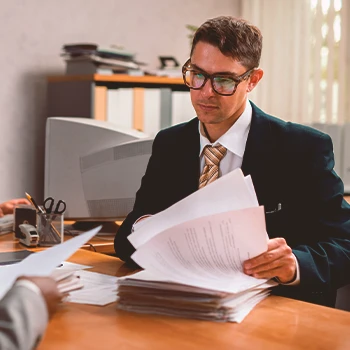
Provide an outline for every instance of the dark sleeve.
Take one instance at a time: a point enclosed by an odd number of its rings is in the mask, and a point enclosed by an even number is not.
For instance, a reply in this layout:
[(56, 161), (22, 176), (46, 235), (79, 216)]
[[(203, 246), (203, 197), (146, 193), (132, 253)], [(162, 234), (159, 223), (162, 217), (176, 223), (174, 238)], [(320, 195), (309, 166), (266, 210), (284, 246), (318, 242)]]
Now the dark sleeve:
[(298, 227), (292, 226), (294, 230), (299, 230), (299, 232), (294, 231), (294, 235), (299, 236), (298, 240), (300, 243), (293, 246), (293, 251), (298, 261), (300, 269), (300, 288), (315, 291), (328, 291), (336, 289), (350, 283), (350, 207), (344, 199), (344, 187), (342, 181), (333, 169), (334, 165), (334, 159), (332, 142), (329, 136), (324, 134), (318, 138), (309, 152), (304, 150), (305, 155), (300, 157), (304, 161), (300, 163), (301, 167), (294, 172), (296, 183), (300, 188), (294, 188), (294, 192), (299, 194), (299, 198), (295, 198), (294, 217), (300, 217)]
[(166, 190), (166, 173), (167, 166), (166, 162), (168, 157), (163, 157), (164, 141), (163, 133), (161, 131), (156, 137), (153, 143), (152, 152), (145, 174), (142, 179), (140, 188), (137, 193), (134, 207), (132, 212), (130, 212), (118, 230), (114, 242), (114, 246), (117, 257), (126, 262), (133, 263), (132, 259), (130, 257), (135, 250), (134, 248), (127, 238), (131, 233), (132, 227), (136, 220), (142, 216), (148, 214), (154, 214), (162, 210), (165, 203), (164, 202), (163, 196)]

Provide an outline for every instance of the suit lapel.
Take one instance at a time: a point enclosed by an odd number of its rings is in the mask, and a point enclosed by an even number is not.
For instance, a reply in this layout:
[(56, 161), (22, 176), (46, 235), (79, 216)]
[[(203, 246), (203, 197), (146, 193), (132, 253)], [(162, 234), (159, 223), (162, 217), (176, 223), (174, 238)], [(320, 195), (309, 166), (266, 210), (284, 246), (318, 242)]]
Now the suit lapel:
[(276, 141), (271, 126), (270, 117), (263, 112), (252, 103), (252, 119), (243, 159), (242, 168), (244, 175), (251, 175), (260, 204), (264, 203), (267, 197), (273, 198), (273, 193), (270, 192), (274, 187), (274, 176), (277, 172), (273, 171), (277, 161), (275, 155), (276, 147), (275, 145)]
[(200, 141), (198, 127), (198, 119), (196, 118), (187, 123), (185, 131), (183, 135), (183, 139), (178, 141), (181, 146), (182, 153), (183, 173), (183, 181), (182, 185), (186, 196), (194, 192), (198, 189), (199, 173), (199, 167), (200, 169), (199, 161)]
[(269, 121), (267, 115), (258, 108), (252, 103), (252, 119), (245, 150), (242, 166), (242, 170), (245, 175), (247, 175), (258, 170), (257, 168), (261, 162), (257, 156), (271, 152), (272, 148), (273, 139)]

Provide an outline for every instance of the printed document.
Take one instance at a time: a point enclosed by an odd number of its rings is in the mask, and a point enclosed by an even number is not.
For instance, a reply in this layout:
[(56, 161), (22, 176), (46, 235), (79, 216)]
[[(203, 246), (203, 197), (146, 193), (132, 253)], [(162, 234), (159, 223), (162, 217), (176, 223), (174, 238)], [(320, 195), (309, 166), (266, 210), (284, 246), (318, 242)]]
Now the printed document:
[(254, 191), (252, 182), (250, 177), (245, 178), (240, 168), (231, 172), (199, 190), (160, 213), (144, 220), (138, 229), (128, 237), (129, 240), (136, 249), (153, 237), (165, 230), (181, 223), (201, 217), (218, 213), (258, 206), (258, 202)]
[(226, 292), (235, 293), (245, 290), (266, 282), (266, 280), (253, 278), (243, 273), (242, 266), (243, 262), (266, 251), (268, 239), (266, 232), (263, 207), (242, 209), (207, 216), (188, 221), (163, 231), (138, 248), (131, 258), (147, 271), (155, 276), (176, 282), (209, 289), (215, 284), (215, 289)]

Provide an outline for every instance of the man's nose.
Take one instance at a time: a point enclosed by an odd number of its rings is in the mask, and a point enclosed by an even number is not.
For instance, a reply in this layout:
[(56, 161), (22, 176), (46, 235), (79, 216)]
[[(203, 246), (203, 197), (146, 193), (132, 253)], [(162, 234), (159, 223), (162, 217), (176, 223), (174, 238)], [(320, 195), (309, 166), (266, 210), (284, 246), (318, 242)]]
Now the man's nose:
[(209, 78), (201, 89), (201, 92), (203, 96), (209, 97), (215, 95), (215, 92), (212, 86), (211, 80)]

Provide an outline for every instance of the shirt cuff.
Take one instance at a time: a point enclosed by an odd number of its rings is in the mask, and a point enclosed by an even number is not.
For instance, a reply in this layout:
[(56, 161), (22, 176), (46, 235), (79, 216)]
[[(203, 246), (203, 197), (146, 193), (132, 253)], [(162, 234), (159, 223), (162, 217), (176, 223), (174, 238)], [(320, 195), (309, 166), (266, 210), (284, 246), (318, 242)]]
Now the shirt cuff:
[(132, 227), (131, 232), (133, 232), (138, 228), (140, 228), (145, 222), (144, 218), (145, 219), (152, 216), (151, 214), (146, 214), (148, 215), (144, 215), (138, 218), (134, 223)]
[(19, 279), (21, 280), (17, 280), (14, 285), (17, 286), (22, 286), (27, 288), (34, 292), (38, 295), (42, 297), (44, 302), (46, 302), (45, 301), (42, 295), (40, 288), (34, 283), (29, 280), (25, 279)]

